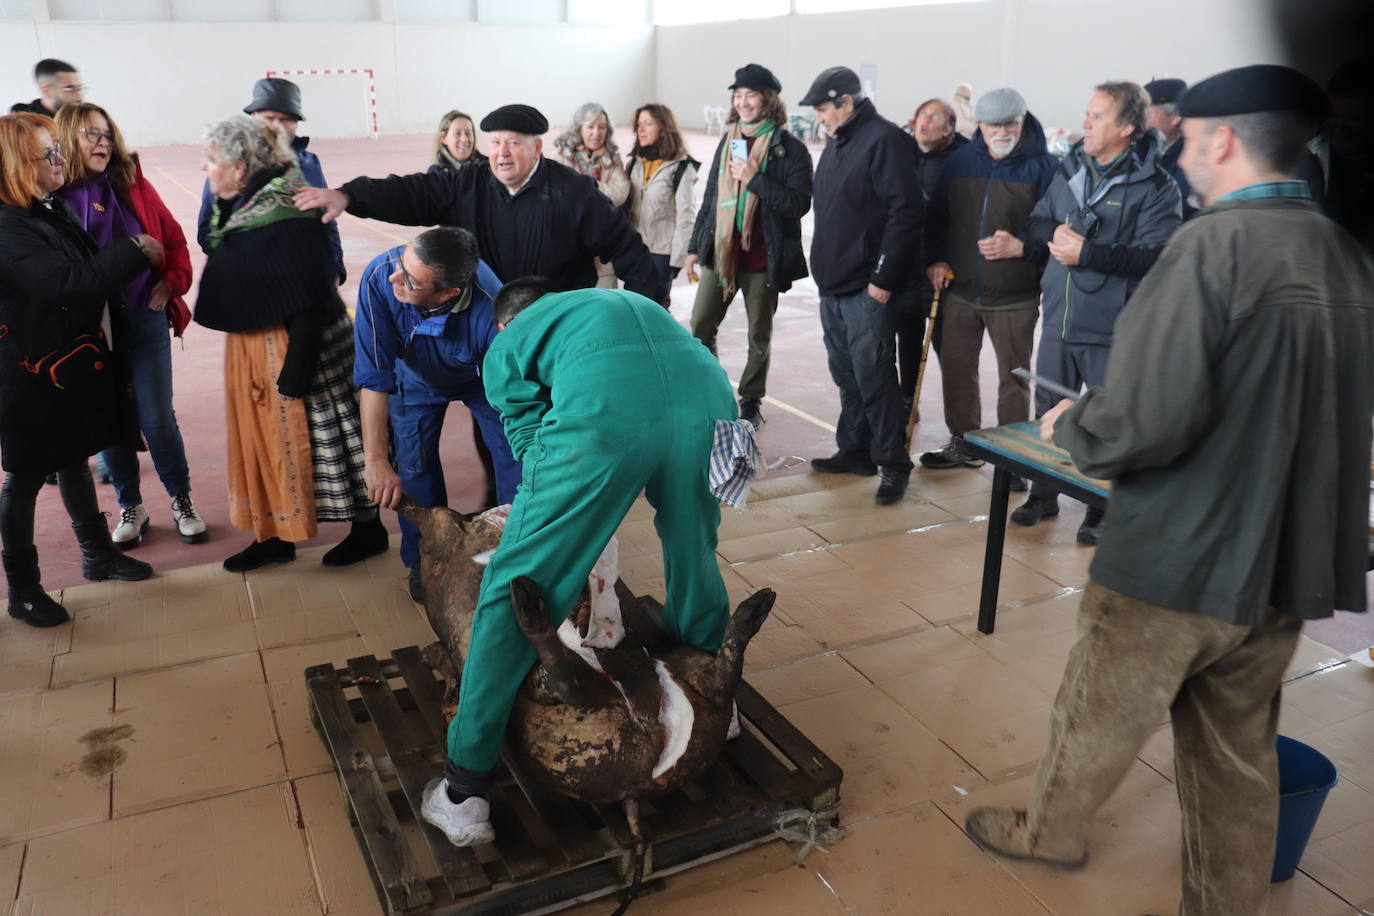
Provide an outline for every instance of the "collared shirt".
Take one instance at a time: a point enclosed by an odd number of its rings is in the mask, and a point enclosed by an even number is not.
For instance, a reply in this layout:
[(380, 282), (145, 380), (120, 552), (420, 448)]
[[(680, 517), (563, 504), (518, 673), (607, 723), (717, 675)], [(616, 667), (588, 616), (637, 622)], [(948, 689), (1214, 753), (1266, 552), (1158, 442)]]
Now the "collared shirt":
[(537, 158), (535, 165), (522, 183), (518, 187), (513, 189), (506, 187), (508, 194), (513, 197), (525, 188), (533, 178), (544, 158), (541, 156)]
[(397, 300), (388, 279), (405, 246), (398, 246), (375, 257), (366, 268), (360, 284), (355, 319), (355, 359), (354, 378), (356, 386), (393, 395), (405, 387), (419, 385), (440, 396), (458, 400), (469, 395), (473, 386), (481, 388), (480, 367), (497, 330), (492, 319), (491, 300), (501, 283), (486, 264), (480, 261), (469, 292), (456, 305), (438, 314), (425, 317), (417, 307)]
[(1286, 179), (1277, 181), (1261, 182), (1243, 187), (1220, 197), (1215, 203), (1231, 200), (1257, 200), (1279, 198), (1311, 199), (1312, 195), (1308, 181), (1296, 179)]

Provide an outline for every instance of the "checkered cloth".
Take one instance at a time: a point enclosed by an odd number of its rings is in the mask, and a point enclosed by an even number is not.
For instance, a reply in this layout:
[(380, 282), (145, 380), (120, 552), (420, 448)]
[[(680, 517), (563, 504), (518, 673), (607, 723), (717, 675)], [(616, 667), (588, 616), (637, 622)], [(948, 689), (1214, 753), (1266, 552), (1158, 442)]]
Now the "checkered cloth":
[(754, 426), (746, 420), (727, 421), (718, 419), (714, 421), (714, 438), (709, 463), (708, 479), (711, 492), (722, 502), (739, 509), (746, 508), (748, 483), (752, 480), (761, 477), (766, 473), (767, 464), (758, 446)]
[(317, 520), (321, 522), (352, 521), (356, 510), (372, 506), (364, 479), (364, 463), (357, 391), (353, 383), (354, 354), (353, 324), (346, 314), (341, 314), (338, 320), (323, 330), (318, 363), (305, 402), (311, 448)]

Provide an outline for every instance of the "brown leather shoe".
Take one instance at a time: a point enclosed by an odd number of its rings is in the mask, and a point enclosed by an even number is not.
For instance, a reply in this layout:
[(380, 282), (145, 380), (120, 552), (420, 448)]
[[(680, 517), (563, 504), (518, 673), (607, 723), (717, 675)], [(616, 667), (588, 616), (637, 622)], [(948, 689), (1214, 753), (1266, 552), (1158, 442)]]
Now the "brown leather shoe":
[(1026, 811), (1018, 809), (985, 807), (972, 810), (965, 820), (965, 831), (985, 850), (1007, 858), (1037, 862), (1058, 870), (1076, 870), (1082, 868), (1087, 859), (1086, 852), (1076, 858), (1044, 855), (1031, 849)]

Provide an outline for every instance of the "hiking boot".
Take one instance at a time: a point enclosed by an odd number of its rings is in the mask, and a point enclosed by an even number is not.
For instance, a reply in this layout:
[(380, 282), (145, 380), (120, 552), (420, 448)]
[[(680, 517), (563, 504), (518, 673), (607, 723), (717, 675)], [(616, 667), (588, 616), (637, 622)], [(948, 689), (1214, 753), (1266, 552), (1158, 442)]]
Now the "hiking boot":
[(742, 399), (739, 403), (739, 407), (740, 419), (748, 421), (757, 430), (763, 425), (764, 421), (761, 414), (761, 403), (760, 399), (752, 399)]
[(1078, 870), (1086, 863), (1086, 849), (1078, 851), (1035, 849), (1032, 845), (1026, 812), (1020, 809), (981, 807), (971, 811), (965, 821), (965, 831), (985, 850), (1012, 859), (1038, 862), (1059, 870)]
[(183, 491), (172, 498), (172, 515), (180, 537), (184, 543), (202, 543), (208, 540), (207, 526), (199, 516), (191, 500), (189, 493)]
[(101, 581), (112, 579), (126, 581), (139, 581), (149, 578), (153, 573), (152, 567), (148, 564), (125, 555), (112, 541), (103, 513), (97, 513), (91, 517), (72, 523), (82, 554), (82, 574), (89, 581)]
[(150, 519), (143, 506), (141, 504), (122, 508), (119, 523), (116, 527), (111, 537), (114, 544), (122, 550), (129, 550), (140, 546), (144, 534), (150, 526)]
[(1026, 526), (1032, 526), (1047, 518), (1055, 516), (1060, 512), (1057, 497), (1042, 497), (1033, 495), (1028, 498), (1026, 502), (1012, 512), (1010, 517), (1012, 521), (1019, 525)]
[(369, 557), (385, 552), (390, 546), (389, 535), (378, 514), (368, 521), (354, 521), (348, 534), (343, 541), (327, 552), (322, 559), (323, 565), (333, 567), (352, 565)]
[(408, 570), (408, 592), (413, 601), (424, 606), (425, 602), (426, 594), (421, 575), (421, 571), (419, 567)]
[(470, 796), (461, 802), (455, 803), (449, 798), (446, 779), (436, 778), (428, 783), (423, 793), (421, 813), (423, 819), (436, 827), (456, 846), (469, 846), (494, 842), (494, 829), (490, 820), (490, 806), (486, 798), (479, 796)]
[(822, 473), (850, 473), (862, 476), (873, 476), (878, 473), (878, 468), (872, 461), (865, 457), (842, 451), (838, 451), (830, 457), (812, 459), (810, 463), (813, 470)]
[(1089, 507), (1085, 515), (1085, 519), (1078, 529), (1076, 537), (1078, 543), (1088, 546), (1097, 546), (1103, 529), (1105, 510)]
[(923, 453), (919, 459), (922, 466), (932, 469), (949, 469), (959, 467), (978, 468), (986, 464), (983, 460), (966, 454), (959, 448), (957, 444), (952, 441), (941, 449)]
[(296, 557), (295, 547), (294, 543), (274, 537), (263, 541), (255, 541), (242, 551), (225, 559), (222, 565), (225, 570), (236, 573), (254, 570), (270, 563), (284, 563), (293, 561)]
[(910, 469), (904, 468), (883, 468), (881, 475), (881, 482), (875, 494), (875, 502), (880, 505), (890, 505), (901, 501), (907, 489), (910, 475)]

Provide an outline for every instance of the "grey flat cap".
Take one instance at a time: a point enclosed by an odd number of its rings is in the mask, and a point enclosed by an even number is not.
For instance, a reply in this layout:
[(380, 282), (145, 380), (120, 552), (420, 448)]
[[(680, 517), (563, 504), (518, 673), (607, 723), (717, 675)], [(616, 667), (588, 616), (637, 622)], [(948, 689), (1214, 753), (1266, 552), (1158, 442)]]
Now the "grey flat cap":
[(1022, 95), (1013, 88), (998, 88), (987, 92), (981, 96), (976, 104), (974, 112), (975, 120), (983, 123), (998, 124), (1014, 120), (1024, 115), (1027, 110), (1027, 105)]

